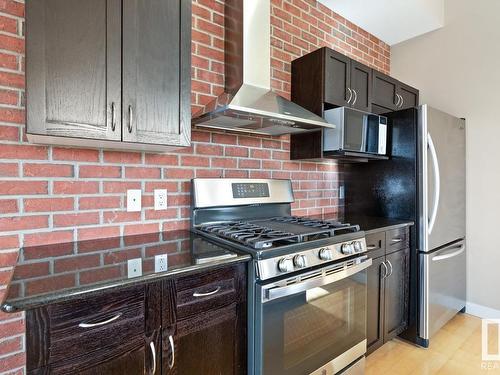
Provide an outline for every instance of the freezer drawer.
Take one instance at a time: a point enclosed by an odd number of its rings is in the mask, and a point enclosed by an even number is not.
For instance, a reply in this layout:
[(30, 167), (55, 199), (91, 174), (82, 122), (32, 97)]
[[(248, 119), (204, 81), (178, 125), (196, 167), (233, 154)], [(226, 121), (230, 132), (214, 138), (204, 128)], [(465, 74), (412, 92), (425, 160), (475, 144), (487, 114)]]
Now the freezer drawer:
[(421, 285), (420, 308), (420, 336), (424, 339), (429, 339), (459, 311), (465, 307), (466, 293), (466, 245), (465, 240), (463, 240), (431, 253), (420, 253)]

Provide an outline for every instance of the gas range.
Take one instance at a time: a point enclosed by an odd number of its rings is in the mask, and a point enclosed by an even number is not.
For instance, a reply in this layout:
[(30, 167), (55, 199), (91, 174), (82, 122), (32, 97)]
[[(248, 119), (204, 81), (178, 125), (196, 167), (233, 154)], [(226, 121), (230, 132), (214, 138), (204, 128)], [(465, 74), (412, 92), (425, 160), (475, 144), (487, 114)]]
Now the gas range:
[(248, 302), (248, 332), (249, 340), (248, 373), (252, 375), (272, 375), (335, 374), (341, 371), (351, 374), (363, 367), (364, 355), (366, 351), (366, 308), (367, 268), (373, 263), (366, 255), (367, 248), (364, 234), (358, 226), (336, 221), (291, 215), (291, 204), (294, 200), (292, 186), (290, 180), (262, 179), (194, 179), (192, 189), (192, 230), (210, 240), (253, 255), (249, 265)]
[(257, 261), (257, 277), (263, 280), (314, 267), (326, 263), (343, 259), (366, 251), (366, 244), (363, 232), (360, 232), (359, 226), (333, 221), (325, 221), (307, 217), (287, 216), (279, 216), (252, 220), (222, 221), (203, 224), (195, 227), (195, 231), (207, 237), (251, 254)]

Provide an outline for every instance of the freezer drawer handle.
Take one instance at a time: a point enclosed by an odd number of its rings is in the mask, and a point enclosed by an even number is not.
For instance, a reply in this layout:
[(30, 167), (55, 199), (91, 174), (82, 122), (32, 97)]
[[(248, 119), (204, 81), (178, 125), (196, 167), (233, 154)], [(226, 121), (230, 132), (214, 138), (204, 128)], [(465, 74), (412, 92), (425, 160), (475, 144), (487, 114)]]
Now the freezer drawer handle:
[(465, 246), (463, 245), (458, 245), (450, 248), (451, 249), (458, 249), (458, 250), (448, 253), (441, 255), (434, 256), (432, 259), (432, 261), (439, 261), (451, 258), (457, 256), (461, 254), (465, 251)]
[(429, 219), (428, 230), (428, 234), (431, 234), (435, 224), (438, 208), (440, 196), (440, 172), (439, 167), (438, 160), (434, 144), (429, 132), (427, 136), (428, 138), (428, 145), (431, 157), (432, 157), (432, 162), (434, 170), (434, 199), (432, 212)]

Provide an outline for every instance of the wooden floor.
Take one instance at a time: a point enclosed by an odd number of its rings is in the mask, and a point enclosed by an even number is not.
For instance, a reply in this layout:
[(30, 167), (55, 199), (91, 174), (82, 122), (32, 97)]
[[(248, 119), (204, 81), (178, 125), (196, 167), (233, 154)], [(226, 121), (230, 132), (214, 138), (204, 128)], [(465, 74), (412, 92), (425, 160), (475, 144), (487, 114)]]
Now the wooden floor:
[[(408, 375), (427, 375), (434, 374), (447, 375), (500, 374), (500, 361), (483, 362), (481, 358), (481, 319), (465, 314), (459, 314), (436, 334), (430, 341), (430, 347), (426, 349), (420, 348), (399, 340), (389, 342), (367, 357), (366, 375)], [(490, 333), (490, 350), (498, 345), (496, 336), (493, 340)], [(491, 369), (484, 369), (488, 364)]]

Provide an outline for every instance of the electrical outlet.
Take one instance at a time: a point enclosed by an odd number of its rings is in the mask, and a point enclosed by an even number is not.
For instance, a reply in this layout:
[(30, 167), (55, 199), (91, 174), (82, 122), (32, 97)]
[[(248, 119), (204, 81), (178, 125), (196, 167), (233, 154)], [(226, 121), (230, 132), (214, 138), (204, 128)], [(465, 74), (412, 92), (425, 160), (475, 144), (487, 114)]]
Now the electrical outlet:
[(154, 192), (154, 209), (157, 210), (163, 210), (167, 209), (167, 190), (165, 189), (155, 189)]
[(155, 255), (155, 272), (162, 272), (167, 271), (168, 267), (168, 258), (167, 254), (162, 254), (158, 255)]
[(127, 261), (128, 271), (128, 278), (130, 278), (137, 277), (142, 275), (142, 259), (140, 258), (136, 258), (134, 259), (130, 259)]
[(127, 212), (137, 212), (141, 211), (142, 207), (142, 191), (139, 189), (129, 189), (131, 190), (127, 190)]

